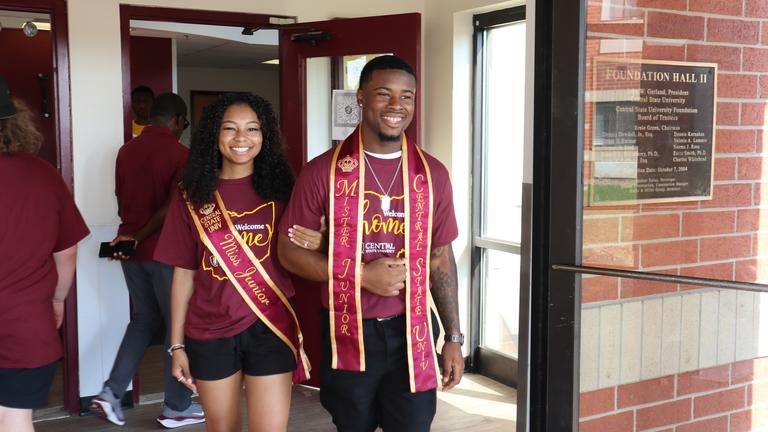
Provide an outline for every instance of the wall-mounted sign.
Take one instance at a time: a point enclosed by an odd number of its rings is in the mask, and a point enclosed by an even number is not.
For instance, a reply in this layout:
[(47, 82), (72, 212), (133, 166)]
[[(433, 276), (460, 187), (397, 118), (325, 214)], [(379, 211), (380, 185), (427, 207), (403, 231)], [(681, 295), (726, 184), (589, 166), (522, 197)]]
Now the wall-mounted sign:
[(661, 202), (712, 199), (712, 192), (717, 64), (710, 63), (692, 63), (622, 59), (598, 57), (592, 66), (593, 87), (585, 96), (593, 109), (587, 110), (588, 140), (589, 151), (584, 153), (589, 162), (588, 205), (600, 205), (645, 202)]

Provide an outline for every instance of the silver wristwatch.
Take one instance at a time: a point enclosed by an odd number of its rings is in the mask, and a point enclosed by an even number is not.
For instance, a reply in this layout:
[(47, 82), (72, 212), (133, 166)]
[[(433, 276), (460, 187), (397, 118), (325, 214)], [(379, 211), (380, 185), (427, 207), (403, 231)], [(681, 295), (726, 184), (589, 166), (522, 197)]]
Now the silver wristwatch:
[(445, 342), (452, 342), (457, 343), (461, 345), (463, 345), (465, 339), (464, 334), (445, 334), (444, 339)]

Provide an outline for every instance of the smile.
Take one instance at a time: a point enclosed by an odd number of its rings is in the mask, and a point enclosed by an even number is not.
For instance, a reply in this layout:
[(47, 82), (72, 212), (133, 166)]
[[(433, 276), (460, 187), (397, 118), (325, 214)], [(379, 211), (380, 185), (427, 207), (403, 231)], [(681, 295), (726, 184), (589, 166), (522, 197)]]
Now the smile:
[(382, 116), (383, 121), (389, 125), (395, 127), (399, 126), (402, 122), (404, 118), (400, 116), (396, 116), (386, 115), (387, 116)]
[(251, 147), (243, 147), (240, 146), (236, 147), (230, 147), (230, 151), (231, 150), (235, 153), (244, 154), (248, 152), (253, 148)]

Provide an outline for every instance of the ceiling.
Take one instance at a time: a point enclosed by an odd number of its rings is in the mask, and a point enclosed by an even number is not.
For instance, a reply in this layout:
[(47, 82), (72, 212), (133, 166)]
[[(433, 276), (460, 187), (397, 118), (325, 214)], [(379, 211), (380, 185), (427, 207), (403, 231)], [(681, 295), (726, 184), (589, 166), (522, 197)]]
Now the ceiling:
[(278, 58), (277, 30), (259, 30), (252, 36), (241, 35), (242, 28), (219, 26), (205, 26), (175, 23), (165, 23), (142, 21), (131, 21), (131, 36), (137, 36), (170, 38), (176, 40), (177, 54), (177, 66), (182, 67), (250, 68), (273, 68), (277, 65), (266, 65), (261, 62)]

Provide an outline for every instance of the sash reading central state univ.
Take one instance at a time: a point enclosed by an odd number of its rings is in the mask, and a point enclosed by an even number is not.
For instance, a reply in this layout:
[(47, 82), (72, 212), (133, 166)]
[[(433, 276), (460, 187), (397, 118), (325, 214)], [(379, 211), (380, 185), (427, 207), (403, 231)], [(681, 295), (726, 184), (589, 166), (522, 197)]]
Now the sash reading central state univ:
[[(365, 360), (361, 304), (363, 217), (365, 166), (362, 139), (359, 126), (334, 152), (331, 165), (330, 190), (333, 194), (330, 200), (329, 247), (329, 299), (332, 358), (332, 368), (341, 370), (365, 371)], [(429, 167), (421, 150), (403, 134), (402, 147), (403, 184), (405, 208), (405, 251), (407, 276), (405, 286), (407, 339), (410, 391), (415, 392), (437, 388), (439, 373), (434, 345), (430, 315), (431, 296), (429, 286), (429, 260), (431, 245), (433, 202), (432, 182)]]
[(292, 379), (295, 384), (309, 379), (310, 366), (303, 348), (303, 337), (294, 311), (287, 299), (274, 282), (236, 230), (218, 192), (214, 192), (214, 202), (198, 207), (187, 201), (187, 207), (198, 230), (200, 239), (215, 258), (228, 277), (230, 282), (241, 296), (245, 302), (264, 324), (268, 326), (293, 351), (297, 364)]

